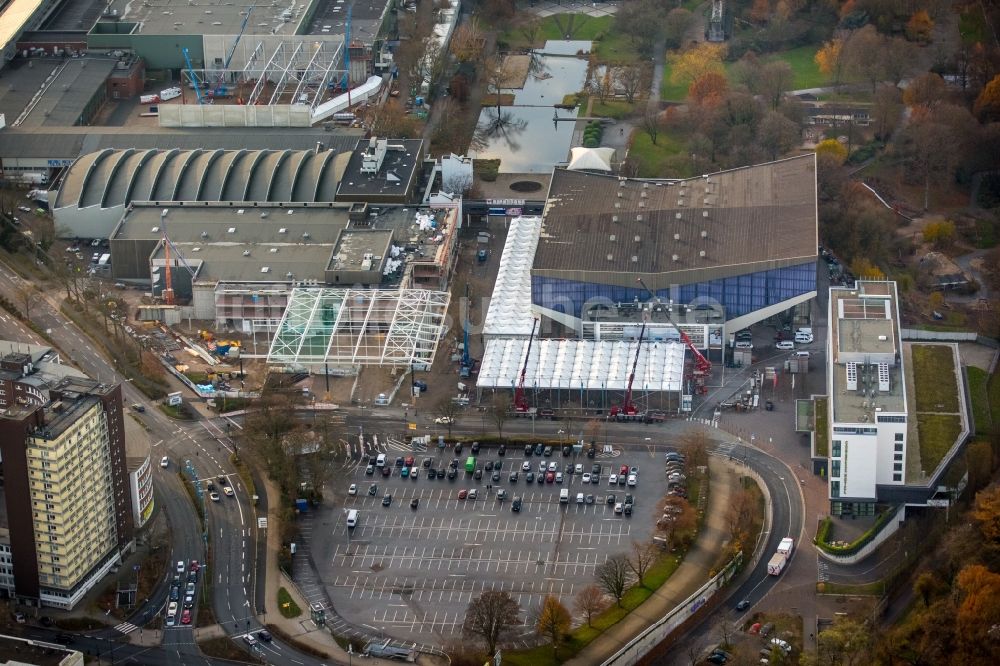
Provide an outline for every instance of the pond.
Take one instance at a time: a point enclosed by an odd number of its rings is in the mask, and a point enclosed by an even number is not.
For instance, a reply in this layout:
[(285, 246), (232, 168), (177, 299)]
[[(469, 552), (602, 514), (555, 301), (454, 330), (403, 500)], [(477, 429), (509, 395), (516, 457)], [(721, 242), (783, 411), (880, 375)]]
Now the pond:
[(575, 123), (571, 121), (554, 122), (553, 118), (575, 118), (576, 110), (554, 109), (554, 105), (561, 103), (565, 95), (581, 91), (585, 81), (588, 60), (574, 56), (578, 51), (590, 51), (590, 41), (548, 41), (540, 51), (533, 54), (532, 65), (523, 88), (511, 91), (514, 95), (513, 106), (484, 107), (480, 115), (471, 152), (474, 157), (482, 159), (501, 159), (500, 173), (532, 173), (549, 172), (554, 165), (567, 162)]

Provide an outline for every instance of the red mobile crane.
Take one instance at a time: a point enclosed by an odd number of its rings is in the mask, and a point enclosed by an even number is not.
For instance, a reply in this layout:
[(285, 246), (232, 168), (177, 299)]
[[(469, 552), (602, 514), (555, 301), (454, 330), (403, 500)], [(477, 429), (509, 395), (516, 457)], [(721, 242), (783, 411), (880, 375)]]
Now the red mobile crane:
[[(682, 341), (687, 347), (693, 355), (694, 359), (695, 370), (694, 374), (703, 378), (709, 375), (712, 368), (712, 364), (693, 344), (687, 334), (674, 323), (671, 318), (669, 312), (666, 312), (667, 321), (678, 333)], [(662, 304), (660, 300), (648, 287), (641, 278), (637, 278), (637, 282), (643, 287), (658, 304)]]
[(646, 321), (643, 321), (638, 341), (638, 345), (629, 377), (622, 407), (612, 406), (610, 412), (610, 416), (614, 418), (627, 419), (634, 419), (639, 415), (638, 410), (632, 401), (632, 391), (635, 374), (646, 327)]
[(526, 372), (534, 335), (537, 325), (537, 319), (533, 319), (533, 325), (526, 353), (524, 362), (515, 391), (514, 400), (514, 409), (516, 414), (528, 414), (530, 411), (527, 400), (525, 396), (524, 387)]

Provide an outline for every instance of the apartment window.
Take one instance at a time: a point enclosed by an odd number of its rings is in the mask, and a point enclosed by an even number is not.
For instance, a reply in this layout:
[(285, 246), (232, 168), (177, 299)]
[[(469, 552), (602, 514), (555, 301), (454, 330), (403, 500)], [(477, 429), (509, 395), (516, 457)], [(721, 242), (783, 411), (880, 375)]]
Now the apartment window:
[(894, 451), (897, 452), (902, 452), (904, 447), (905, 446), (901, 443), (896, 443), (894, 447)]
[(894, 472), (901, 472), (902, 470), (902, 463), (894, 463), (893, 468)]
[(842, 443), (841, 440), (833, 440), (832, 445), (832, 457), (837, 458), (841, 457), (841, 447)]
[(897, 473), (893, 473), (893, 481), (896, 482), (901, 482), (902, 480), (902, 474)]
[(898, 442), (903, 442), (904, 440), (904, 433), (895, 433), (895, 441)]
[(895, 453), (894, 456), (894, 460), (897, 461), (902, 461), (903, 459), (903, 454), (899, 453)]
[(836, 498), (840, 497), (840, 488), (841, 484), (840, 481), (831, 481), (831, 497)]
[(877, 421), (880, 423), (906, 423), (906, 416), (893, 416), (887, 415), (885, 416), (878, 416)]
[(841, 478), (841, 464), (840, 460), (833, 460), (831, 470), (831, 478)]

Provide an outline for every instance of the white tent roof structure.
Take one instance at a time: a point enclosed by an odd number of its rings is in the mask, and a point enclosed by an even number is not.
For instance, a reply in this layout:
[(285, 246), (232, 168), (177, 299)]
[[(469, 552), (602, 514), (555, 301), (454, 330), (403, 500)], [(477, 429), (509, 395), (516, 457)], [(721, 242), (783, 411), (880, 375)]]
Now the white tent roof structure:
[[(525, 378), (525, 387), (530, 389), (625, 390), (635, 357), (637, 341), (602, 341), (567, 339), (536, 339), (532, 345)], [(677, 342), (657, 342), (645, 341), (640, 352), (633, 386), (634, 391), (681, 391), (683, 386), (685, 346)], [(522, 338), (488, 340), (481, 363), (477, 383), (480, 388), (510, 389), (517, 384), (529, 342), (526, 336)]]
[(541, 232), (542, 219), (538, 217), (517, 217), (511, 220), (504, 249), (500, 261), (497, 278), (484, 324), (483, 335), (487, 338), (494, 336), (530, 336), (532, 328), (531, 287), (531, 268)]
[(566, 169), (577, 171), (586, 170), (590, 170), (612, 172), (611, 161), (615, 153), (615, 149), (608, 147), (593, 148), (579, 147), (574, 147), (571, 151), (571, 159)]

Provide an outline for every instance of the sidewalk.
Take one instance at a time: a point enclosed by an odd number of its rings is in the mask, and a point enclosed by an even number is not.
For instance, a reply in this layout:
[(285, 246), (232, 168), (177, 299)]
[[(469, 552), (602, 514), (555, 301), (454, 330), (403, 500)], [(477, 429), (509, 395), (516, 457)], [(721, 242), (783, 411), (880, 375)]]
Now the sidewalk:
[(710, 489), (709, 502), (706, 508), (704, 527), (682, 563), (671, 577), (645, 602), (621, 621), (602, 634), (566, 664), (576, 666), (585, 666), (604, 662), (623, 646), (682, 602), (709, 579), (709, 570), (715, 562), (724, 541), (729, 537), (724, 518), (731, 494), (736, 487), (736, 475), (739, 467), (710, 455), (709, 459), (710, 479)]

